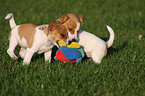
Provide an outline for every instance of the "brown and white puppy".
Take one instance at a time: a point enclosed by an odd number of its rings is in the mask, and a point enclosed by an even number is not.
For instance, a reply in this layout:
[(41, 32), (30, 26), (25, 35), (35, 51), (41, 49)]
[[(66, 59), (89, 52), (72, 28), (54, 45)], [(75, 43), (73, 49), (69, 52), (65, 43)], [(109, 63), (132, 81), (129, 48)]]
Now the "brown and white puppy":
[(81, 23), (82, 25), (84, 22), (84, 17), (80, 17), (74, 14), (67, 14), (65, 15), (64, 15), (57, 20), (66, 27), (68, 32), (69, 40), (70, 41), (77, 41), (78, 39), (77, 34), (80, 30)]
[(34, 53), (38, 52), (40, 55), (40, 53), (44, 53), (45, 59), (46, 62), (48, 59), (50, 63), (51, 61), (51, 56), (52, 48), (54, 45), (58, 46), (58, 44), (57, 44), (59, 40), (67, 41), (68, 35), (66, 27), (64, 25), (52, 22), (49, 27), (46, 25), (39, 26), (34, 24), (28, 23), (20, 25), (16, 25), (12, 12), (5, 17), (5, 19), (7, 19), (11, 18), (10, 20), (10, 24), (11, 30), (9, 34), (9, 38), (10, 42), (9, 43), (9, 47), (7, 51), (7, 52), (13, 60), (17, 60), (19, 58), (14, 54), (14, 50), (17, 45), (19, 45), (21, 48), (20, 53), (19, 53), (22, 58), (24, 58), (23, 63), (24, 64), (29, 64)]
[(107, 47), (108, 49), (112, 45), (114, 41), (114, 37), (115, 35), (113, 29), (111, 27), (107, 26), (107, 28), (110, 34), (110, 37), (108, 41), (106, 42), (98, 37), (94, 35), (89, 32), (83, 31), (85, 30), (80, 30), (80, 24), (83, 24), (84, 18), (85, 17), (79, 17), (74, 14), (68, 14), (66, 15), (65, 15), (59, 18), (58, 21), (62, 23), (67, 29), (69, 37), (70, 40), (74, 41), (74, 39), (83, 47), (85, 52), (87, 56), (87, 57), (91, 57), (95, 63), (101, 63), (102, 58), (107, 54)]

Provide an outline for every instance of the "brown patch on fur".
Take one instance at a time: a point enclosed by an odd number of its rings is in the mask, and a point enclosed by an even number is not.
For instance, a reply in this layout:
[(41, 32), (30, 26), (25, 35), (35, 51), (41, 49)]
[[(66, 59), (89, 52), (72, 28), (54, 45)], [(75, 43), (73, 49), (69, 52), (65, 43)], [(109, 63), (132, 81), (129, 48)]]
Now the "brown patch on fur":
[(107, 48), (109, 48), (108, 45), (108, 43), (106, 43)]
[(75, 30), (77, 26), (76, 21), (74, 19), (70, 19), (62, 25), (66, 26), (67, 30), (72, 34), (74, 34)]
[(57, 20), (54, 21), (49, 24), (48, 30), (51, 31), (52, 31), (52, 28), (58, 24), (59, 24), (61, 23)]
[(67, 30), (65, 26), (61, 24), (54, 24), (52, 27), (52, 25), (47, 28), (50, 30), (48, 30), (50, 34), (52, 39), (56, 42), (59, 40), (61, 40), (65, 41), (68, 37)]
[(43, 32), (48, 36), (49, 33), (48, 28), (49, 27), (43, 26), (38, 28), (40, 29), (39, 30), (45, 31)]
[(106, 48), (104, 52), (104, 56), (108, 55), (107, 54), (107, 48), (109, 48), (108, 45), (108, 43), (106, 43)]
[(78, 17), (80, 18), (80, 21), (83, 25), (84, 23), (84, 17)]
[(11, 35), (11, 31), (10, 30), (8, 38), (10, 39)]
[(80, 19), (77, 15), (73, 14), (68, 14), (70, 20), (71, 19), (72, 19), (76, 21), (81, 23), (80, 20)]
[(11, 31), (13, 30), (13, 27), (9, 33), (8, 39), (10, 39), (11, 35)]
[(23, 38), (25, 38), (27, 42), (29, 48), (31, 48), (33, 44), (34, 39), (34, 35), (36, 31), (35, 32), (35, 27), (36, 29), (37, 25), (29, 23), (25, 24), (23, 24), (19, 26), (18, 31), (18, 35), (20, 36), (20, 40)]
[[(75, 33), (75, 30), (77, 26), (77, 23), (79, 23), (83, 24), (84, 18), (85, 17), (78, 17), (77, 15), (73, 14), (68, 14), (68, 18), (69, 17), (67, 21), (62, 24), (65, 25), (65, 26), (70, 33), (73, 34)], [(79, 30), (77, 30), (79, 33), (80, 28)]]
[(39, 27), (39, 30), (44, 30), (45, 28), (45, 26), (41, 26), (43, 27)]
[(59, 22), (62, 23), (66, 22), (69, 18), (68, 15), (63, 15), (63, 16), (59, 18)]
[(107, 47), (104, 52), (104, 56), (108, 55), (107, 54)]
[(44, 32), (48, 37), (49, 32), (48, 29), (48, 28), (49, 27), (45, 27)]

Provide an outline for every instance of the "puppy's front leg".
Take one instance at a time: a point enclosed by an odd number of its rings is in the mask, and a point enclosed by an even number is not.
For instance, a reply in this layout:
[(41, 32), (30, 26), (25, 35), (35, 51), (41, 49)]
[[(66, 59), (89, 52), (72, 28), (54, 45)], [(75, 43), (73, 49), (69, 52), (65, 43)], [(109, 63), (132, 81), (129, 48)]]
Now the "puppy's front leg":
[(44, 53), (45, 61), (48, 61), (49, 59), (49, 64), (51, 62), (51, 58), (52, 50), (48, 50), (50, 51)]
[(33, 55), (36, 51), (35, 51), (31, 48), (32, 49), (27, 48), (26, 51), (25, 56), (23, 61), (23, 65), (27, 65), (26, 64), (28, 65), (30, 62)]
[(8, 50), (7, 51), (7, 52), (10, 56), (12, 59), (13, 60), (18, 60), (18, 57), (15, 55), (14, 50), (18, 43), (18, 40), (13, 36), (11, 36)]

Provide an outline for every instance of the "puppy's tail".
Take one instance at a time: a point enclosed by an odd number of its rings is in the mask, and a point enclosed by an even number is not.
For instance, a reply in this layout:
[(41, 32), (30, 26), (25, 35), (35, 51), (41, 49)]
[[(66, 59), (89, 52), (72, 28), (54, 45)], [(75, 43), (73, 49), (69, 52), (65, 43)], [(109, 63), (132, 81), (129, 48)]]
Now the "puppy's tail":
[[(16, 26), (16, 24), (14, 20), (14, 17), (12, 13), (9, 13), (5, 18), (5, 19), (10, 19), (9, 22), (10, 22), (10, 27), (11, 27), (11, 29)], [(11, 18), (11, 19), (10, 18)]]
[(113, 44), (114, 38), (115, 35), (113, 30), (110, 26), (106, 25), (108, 30), (110, 34), (110, 38), (109, 39), (106, 43), (107, 43), (107, 48), (108, 48)]

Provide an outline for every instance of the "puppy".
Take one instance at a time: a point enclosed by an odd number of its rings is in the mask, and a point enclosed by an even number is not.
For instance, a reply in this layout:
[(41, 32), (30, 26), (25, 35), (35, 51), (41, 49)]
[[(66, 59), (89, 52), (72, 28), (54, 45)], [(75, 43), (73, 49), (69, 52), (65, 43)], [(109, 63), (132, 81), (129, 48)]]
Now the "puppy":
[(101, 39), (98, 37), (92, 34), (85, 31), (81, 30), (80, 31), (78, 34), (78, 39), (79, 37), (78, 43), (82, 46), (83, 46), (85, 52), (87, 56), (87, 57), (91, 57), (95, 63), (99, 63), (97, 64), (101, 63), (102, 58), (105, 56), (106, 56), (107, 52), (107, 48), (108, 48), (112, 45), (114, 40), (114, 35), (115, 37), (113, 29), (111, 27), (107, 26), (107, 28), (110, 34), (110, 37), (108, 41), (106, 42)]
[(81, 24), (85, 23), (84, 22), (84, 17), (78, 17), (77, 15), (73, 14), (68, 14), (64, 15), (57, 20), (66, 27), (68, 32), (69, 40), (69, 41), (73, 41), (74, 42), (78, 40), (77, 33), (79, 33)]
[(7, 52), (13, 60), (17, 60), (19, 58), (14, 54), (14, 50), (18, 43), (21, 48), (20, 53), (19, 53), (22, 58), (24, 58), (23, 63), (24, 64), (29, 64), (34, 53), (38, 52), (40, 55), (40, 53), (44, 53), (45, 59), (46, 62), (48, 59), (50, 63), (51, 61), (51, 56), (52, 48), (54, 45), (58, 46), (57, 42), (58, 43), (61, 40), (66, 42), (68, 37), (68, 35), (66, 27), (64, 25), (57, 23), (54, 24), (54, 22), (50, 23), (50, 26), (46, 25), (39, 26), (34, 24), (28, 23), (20, 25), (16, 25), (12, 12), (5, 17), (5, 19), (10, 19), (10, 24), (11, 30), (9, 34), (9, 38), (10, 42), (9, 43), (9, 47), (7, 51)]
[(68, 14), (66, 15), (65, 15), (59, 18), (58, 21), (64, 25), (67, 29), (69, 37), (69, 41), (70, 40), (74, 42), (76, 41), (85, 48), (84, 49), (84, 50), (86, 54), (88, 57), (92, 57), (93, 61), (97, 63), (101, 63), (102, 58), (107, 54), (107, 48), (108, 48), (113, 44), (114, 38), (114, 32), (111, 27), (107, 26), (107, 28), (110, 33), (110, 37), (108, 41), (109, 42), (106, 42), (102, 40), (98, 37), (88, 32), (81, 30), (80, 29), (80, 25), (84, 23), (84, 17), (79, 17), (74, 14)]

